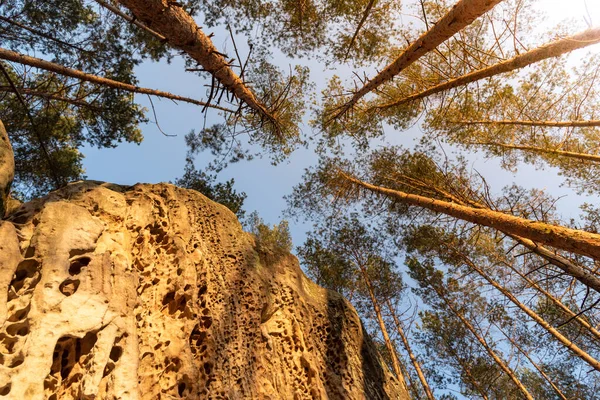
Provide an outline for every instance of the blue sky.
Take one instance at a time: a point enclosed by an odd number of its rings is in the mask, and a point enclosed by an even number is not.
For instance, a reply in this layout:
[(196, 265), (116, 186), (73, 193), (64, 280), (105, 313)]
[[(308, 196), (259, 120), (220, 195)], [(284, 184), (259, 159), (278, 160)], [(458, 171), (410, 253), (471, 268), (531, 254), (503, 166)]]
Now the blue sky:
[[(183, 103), (175, 104), (169, 100), (153, 98), (159, 124), (163, 131), (177, 137), (165, 137), (153, 122), (142, 126), (144, 140), (142, 145), (122, 144), (113, 149), (84, 149), (85, 158), (84, 163), (89, 179), (126, 184), (141, 182), (153, 183), (172, 181), (183, 174), (186, 149), (184, 137), (190, 130), (220, 122), (221, 118), (215, 110), (209, 110), (205, 118), (199, 107)], [(268, 158), (233, 165), (221, 173), (219, 179), (235, 178), (237, 190), (246, 192), (248, 196), (244, 208), (249, 212), (256, 210), (264, 220), (270, 223), (277, 223), (285, 206), (284, 196), (291, 193), (293, 186), (299, 182), (304, 169), (314, 164), (316, 157), (310, 149), (299, 149), (287, 161), (273, 167)], [(472, 154), (468, 159), (472, 166), (484, 175), (492, 185), (493, 190), (497, 192), (504, 186), (514, 182), (525, 187), (545, 188), (556, 196), (566, 196), (559, 202), (559, 208), (565, 217), (577, 217), (578, 207), (583, 199), (567, 188), (559, 186), (562, 180), (553, 170), (537, 171), (527, 166), (522, 166), (516, 175), (500, 169), (497, 161), (484, 159), (482, 155)], [(182, 57), (176, 57), (171, 64), (146, 62), (136, 68), (140, 86), (154, 88), (198, 99), (206, 98), (207, 93), (206, 82), (193, 73), (185, 72)], [(318, 92), (334, 73), (344, 78), (351, 76), (352, 70), (348, 65), (336, 66), (335, 71), (325, 69), (315, 61), (289, 60), (275, 52), (275, 63), (287, 71), (288, 65), (302, 64), (311, 67), (311, 79), (316, 83)], [(586, 1), (540, 0), (539, 4), (550, 14), (552, 20), (573, 17), (581, 21), (585, 12)], [(421, 134), (417, 126), (406, 132), (387, 131), (387, 141), (411, 147), (415, 138)], [(233, 53), (228, 31), (215, 29), (214, 43), (221, 51)], [(307, 227), (291, 222), (291, 230), (295, 246), (302, 244)], [(587, 1), (588, 8), (595, 24), (600, 22), (600, 1)], [(148, 117), (153, 120), (150, 104), (146, 96), (136, 95), (136, 101), (148, 108)], [(248, 53), (242, 37), (236, 41), (243, 58)], [(199, 167), (210, 161), (209, 154), (201, 154), (196, 160)], [(306, 133), (312, 132), (305, 125), (302, 130)]]

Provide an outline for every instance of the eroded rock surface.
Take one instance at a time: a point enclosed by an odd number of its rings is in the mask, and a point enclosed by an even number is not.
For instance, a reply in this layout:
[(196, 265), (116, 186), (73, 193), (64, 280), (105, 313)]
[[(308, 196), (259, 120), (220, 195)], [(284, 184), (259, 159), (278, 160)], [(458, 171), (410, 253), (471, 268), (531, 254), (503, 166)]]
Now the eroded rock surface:
[(14, 177), (15, 168), (13, 151), (8, 136), (2, 121), (0, 121), (0, 219), (3, 217), (8, 206), (7, 203), (10, 190)]
[(43, 199), (24, 204), (5, 221), (0, 221), (0, 398), (15, 399), (307, 399), (408, 399), (406, 389), (393, 377), (366, 336), (355, 310), (340, 295), (324, 290), (306, 278), (291, 254), (269, 265), (256, 254), (252, 237), (244, 232), (232, 212), (195, 192), (164, 184), (127, 187), (90, 182), (76, 183)]

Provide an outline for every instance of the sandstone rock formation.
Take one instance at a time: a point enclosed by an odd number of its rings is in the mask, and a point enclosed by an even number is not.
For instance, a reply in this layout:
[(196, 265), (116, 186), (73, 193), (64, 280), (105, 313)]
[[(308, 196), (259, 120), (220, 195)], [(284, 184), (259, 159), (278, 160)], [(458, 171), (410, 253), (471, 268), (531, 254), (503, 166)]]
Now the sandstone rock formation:
[(2, 121), (0, 121), (0, 219), (4, 216), (7, 208), (8, 197), (14, 176), (15, 167), (13, 151), (6, 131)]
[(91, 182), (75, 183), (42, 199), (26, 203), (0, 223), (0, 354), (0, 398), (13, 399), (324, 399), (408, 399), (406, 388), (393, 376), (374, 349), (350, 303), (337, 294), (319, 287), (305, 277), (291, 254), (269, 264), (260, 258), (254, 248), (254, 238), (244, 232), (232, 212), (195, 192), (164, 184), (127, 187)]

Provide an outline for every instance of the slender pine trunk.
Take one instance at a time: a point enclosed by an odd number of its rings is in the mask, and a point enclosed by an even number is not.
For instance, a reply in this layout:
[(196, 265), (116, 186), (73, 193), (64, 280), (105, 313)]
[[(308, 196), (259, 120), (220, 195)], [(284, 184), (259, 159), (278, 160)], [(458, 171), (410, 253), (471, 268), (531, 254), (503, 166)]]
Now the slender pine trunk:
[(596, 162), (600, 162), (600, 155), (589, 154), (545, 148), (532, 146), (516, 145), (507, 144), (495, 142), (476, 142), (471, 144), (486, 146), (494, 146), (499, 147), (510, 150), (519, 150), (537, 153), (563, 157), (576, 159), (580, 160)]
[(431, 28), (405, 49), (396, 59), (373, 78), (369, 80), (362, 88), (355, 92), (351, 99), (341, 107), (339, 111), (331, 118), (337, 118), (345, 113), (359, 100), (368, 93), (374, 90), (387, 81), (389, 81), (424, 55), (433, 50), (439, 45), (470, 24), (476, 19), (491, 9), (503, 0), (461, 0)]
[(600, 235), (588, 232), (526, 219), (491, 210), (465, 206), (435, 199), (406, 193), (370, 184), (340, 172), (339, 176), (351, 184), (369, 191), (383, 195), (399, 202), (424, 208), (477, 224), (494, 228), (511, 235), (516, 235), (540, 243), (600, 260)]
[(435, 400), (432, 392), (426, 380), (425, 376), (419, 363), (416, 357), (411, 348), (407, 338), (405, 334), (393, 308), (388, 299), (387, 305), (395, 324), (397, 332), (400, 337), (418, 376), (421, 383), (428, 399)]
[(377, 299), (371, 282), (368, 276), (365, 266), (361, 264), (357, 264), (368, 290), (378, 323), (384, 339), (384, 341), (392, 362), (392, 366), (397, 377), (404, 385), (406, 388), (406, 383), (404, 380), (404, 376), (400, 368), (400, 363), (394, 346), (391, 341), (382, 316), (381, 308)]
[(581, 48), (600, 42), (600, 27), (587, 30), (574, 35), (544, 45), (509, 59), (479, 70), (454, 78), (425, 90), (379, 106), (378, 109), (386, 109), (430, 96), (430, 95), (444, 91), (499, 74), (519, 69), (548, 58), (553, 58), (572, 51)]
[(600, 126), (600, 120), (563, 121), (553, 121), (549, 120), (545, 121), (521, 120), (473, 120), (471, 121), (448, 121), (453, 123), (465, 125), (515, 125), (524, 126), (547, 127), (596, 127)]
[(520, 271), (511, 264), (509, 263), (505, 263), (510, 269), (516, 273), (530, 286), (538, 291), (543, 294), (566, 314), (571, 318), (578, 323), (593, 335), (596, 339), (600, 340), (600, 332), (592, 326), (584, 319), (579, 316), (560, 301), (550, 293), (544, 289)]
[(142, 21), (144, 25), (164, 36), (170, 45), (183, 51), (197, 62), (223, 86), (265, 119), (278, 126), (278, 121), (256, 97), (237, 74), (231, 69), (230, 64), (216, 48), (209, 37), (201, 29), (190, 15), (177, 3), (165, 0), (118, 0), (120, 4), (129, 9), (138, 20)]

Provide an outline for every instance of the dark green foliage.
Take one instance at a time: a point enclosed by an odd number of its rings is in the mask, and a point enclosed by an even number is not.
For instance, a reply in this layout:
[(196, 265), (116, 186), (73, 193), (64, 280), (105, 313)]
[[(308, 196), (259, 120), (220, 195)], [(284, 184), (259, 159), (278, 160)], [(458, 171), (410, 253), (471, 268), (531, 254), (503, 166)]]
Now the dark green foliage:
[(288, 222), (284, 220), (278, 224), (271, 226), (267, 224), (259, 217), (257, 212), (253, 212), (249, 216), (246, 224), (249, 228), (250, 233), (254, 235), (256, 245), (256, 249), (263, 261), (268, 264), (273, 264), (289, 254), (292, 248), (292, 242), (289, 230)]
[(233, 178), (224, 183), (216, 182), (216, 175), (197, 170), (193, 164), (193, 160), (188, 158), (186, 164), (184, 174), (181, 178), (176, 179), (175, 184), (183, 188), (195, 190), (203, 194), (212, 200), (225, 206), (235, 213), (238, 219), (243, 219), (245, 214), (243, 207), (243, 203), (247, 196), (244, 192), (238, 193), (233, 187), (235, 182)]
[(181, 187), (198, 191), (207, 197), (225, 206), (235, 213), (240, 220), (244, 218), (245, 214), (243, 207), (244, 200), (247, 198), (246, 193), (242, 192), (238, 193), (233, 187), (235, 182), (233, 178), (223, 183), (216, 181), (217, 175), (198, 170), (194, 165), (195, 156), (200, 152), (204, 145), (201, 140), (215, 137), (208, 135), (201, 137), (193, 132), (191, 132), (185, 137), (188, 149), (184, 174), (181, 178), (176, 179), (175, 184)]

